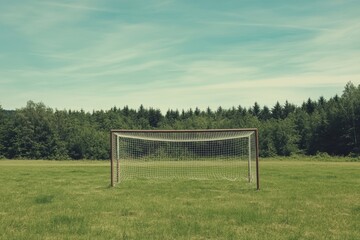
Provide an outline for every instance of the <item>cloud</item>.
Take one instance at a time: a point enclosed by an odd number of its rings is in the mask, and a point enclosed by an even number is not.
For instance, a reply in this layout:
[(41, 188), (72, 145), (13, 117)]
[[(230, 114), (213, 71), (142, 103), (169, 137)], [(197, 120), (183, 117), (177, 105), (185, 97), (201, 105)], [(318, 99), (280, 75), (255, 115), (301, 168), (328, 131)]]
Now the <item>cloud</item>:
[(71, 3), (65, 4), (67, 3), (62, 3), (46, 1), (42, 1), (40, 2), (36, 2), (41, 5), (45, 5), (55, 7), (65, 8), (70, 9), (84, 11), (92, 11), (110, 13), (120, 13), (123, 11), (120, 11), (112, 9), (102, 8), (84, 5)]
[(330, 28), (318, 27), (307, 26), (297, 25), (285, 24), (269, 23), (253, 22), (249, 22), (229, 21), (225, 22), (211, 21), (203, 21), (199, 22), (202, 23), (210, 25), (217, 25), (224, 26), (237, 27), (241, 26), (246, 27), (267, 28), (276, 29), (276, 28), (285, 29), (306, 30), (304, 31), (327, 31), (331, 32), (332, 31)]
[(40, 7), (36, 3), (22, 4), (16, 4), (5, 6), (0, 17), (2, 24), (11, 26), (21, 33), (29, 37), (37, 39), (39, 36), (36, 34), (43, 34), (46, 32), (50, 32), (55, 29), (61, 26), (62, 27), (66, 26), (66, 24), (72, 24), (83, 20), (84, 15), (80, 14), (75, 14), (70, 11), (56, 11), (48, 7)]

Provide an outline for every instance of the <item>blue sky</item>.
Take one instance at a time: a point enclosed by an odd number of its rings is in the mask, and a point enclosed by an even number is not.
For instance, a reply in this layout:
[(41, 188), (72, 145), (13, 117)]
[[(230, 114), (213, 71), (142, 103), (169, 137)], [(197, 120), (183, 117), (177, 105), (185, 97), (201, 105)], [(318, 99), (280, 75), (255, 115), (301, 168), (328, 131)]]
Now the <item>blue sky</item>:
[(360, 0), (306, 0), (302, 1), (276, 0), (225, 0), (196, 0), (146, 0), (113, 1), (95, 0), (63, 1), (2, 1), (0, 12), (0, 105), (5, 109), (23, 108), (28, 100), (45, 103), (49, 107), (60, 109), (83, 109), (88, 111), (128, 106), (136, 109), (140, 106), (159, 108), (164, 112), (168, 109), (210, 108), (239, 106), (250, 107), (256, 102), (271, 107), (278, 101), (283, 104), (286, 100), (299, 105), (310, 97), (315, 100), (322, 96), (328, 98), (341, 93), (346, 83), (351, 80), (356, 85), (360, 84)]

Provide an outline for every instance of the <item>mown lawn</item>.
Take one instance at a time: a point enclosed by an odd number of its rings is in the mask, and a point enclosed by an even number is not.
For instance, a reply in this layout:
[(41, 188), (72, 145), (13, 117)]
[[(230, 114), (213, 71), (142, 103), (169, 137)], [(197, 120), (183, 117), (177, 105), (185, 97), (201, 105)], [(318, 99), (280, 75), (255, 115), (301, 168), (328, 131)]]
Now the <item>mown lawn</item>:
[(261, 191), (256, 191), (255, 186), (235, 181), (213, 180), (130, 180), (121, 183), (114, 188), (109, 188), (109, 162), (93, 161), (50, 161), (0, 160), (0, 239), (360, 239), (360, 162), (331, 162), (275, 159), (260, 161)]

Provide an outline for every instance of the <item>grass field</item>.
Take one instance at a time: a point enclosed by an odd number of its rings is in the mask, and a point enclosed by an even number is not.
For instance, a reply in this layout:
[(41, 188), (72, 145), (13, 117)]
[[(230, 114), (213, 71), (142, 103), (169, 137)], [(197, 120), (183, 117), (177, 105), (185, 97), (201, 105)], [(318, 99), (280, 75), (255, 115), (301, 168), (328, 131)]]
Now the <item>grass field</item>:
[(109, 167), (107, 162), (91, 161), (40, 161), (0, 160), (0, 239), (360, 239), (360, 162), (291, 161), (283, 160), (263, 160), (260, 165), (261, 191), (256, 191), (254, 187), (236, 181), (158, 180), (132, 180), (121, 183), (114, 188), (109, 188)]

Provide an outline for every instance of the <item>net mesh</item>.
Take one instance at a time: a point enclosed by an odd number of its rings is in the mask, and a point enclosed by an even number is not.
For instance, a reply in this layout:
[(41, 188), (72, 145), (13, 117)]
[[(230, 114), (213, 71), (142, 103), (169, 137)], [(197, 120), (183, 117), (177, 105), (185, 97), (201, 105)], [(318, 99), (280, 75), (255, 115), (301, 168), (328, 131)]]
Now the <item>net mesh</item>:
[(239, 131), (179, 132), (161, 132), (137, 131), (133, 132), (125, 131), (124, 132), (118, 131), (113, 133), (113, 159), (118, 163), (115, 168), (120, 181), (137, 178), (148, 178), (171, 179), (175, 178), (188, 179), (211, 179), (244, 180), (252, 183), (255, 176), (255, 165), (256, 153), (256, 141), (254, 131)]

